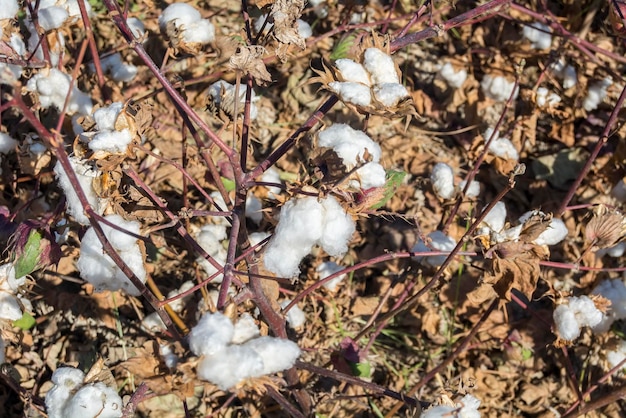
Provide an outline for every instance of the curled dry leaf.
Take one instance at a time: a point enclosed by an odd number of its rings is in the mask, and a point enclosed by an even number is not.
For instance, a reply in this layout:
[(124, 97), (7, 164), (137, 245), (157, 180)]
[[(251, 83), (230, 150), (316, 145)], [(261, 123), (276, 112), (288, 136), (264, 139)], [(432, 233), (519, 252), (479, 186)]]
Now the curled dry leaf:
[(592, 218), (587, 224), (585, 228), (585, 239), (591, 243), (593, 249), (600, 249), (612, 247), (626, 236), (626, 217), (619, 211), (615, 209), (610, 209), (604, 205), (599, 205), (594, 209)]
[(250, 46), (239, 46), (235, 54), (230, 57), (229, 64), (231, 67), (253, 77), (258, 84), (263, 86), (272, 81), (271, 76), (266, 67), (262, 59), (262, 57), (265, 52), (265, 48), (257, 45), (252, 45)]
[(298, 31), (297, 21), (300, 17), (304, 8), (305, 0), (276, 0), (272, 5), (270, 15), (274, 19), (273, 34), (277, 41), (281, 44), (277, 51), (278, 57), (284, 62), (287, 58), (286, 52), (289, 45), (294, 45), (303, 50), (307, 47), (305, 41), (300, 35)]

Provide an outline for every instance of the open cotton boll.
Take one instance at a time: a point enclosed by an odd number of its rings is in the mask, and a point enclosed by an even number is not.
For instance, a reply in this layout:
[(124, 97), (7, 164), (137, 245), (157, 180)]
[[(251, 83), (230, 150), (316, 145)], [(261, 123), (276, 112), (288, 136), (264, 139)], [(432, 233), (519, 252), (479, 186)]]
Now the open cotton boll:
[[(100, 199), (93, 188), (93, 181), (102, 174), (90, 166), (88, 161), (75, 157), (71, 156), (69, 160), (73, 170), (76, 174), (82, 190), (95, 212), (101, 215), (104, 211), (108, 204), (108, 199)], [(89, 225), (89, 219), (85, 214), (82, 206), (74, 187), (71, 183), (60, 162), (57, 162), (53, 170), (58, 182), (66, 197), (67, 207), (67, 212), (79, 223), (83, 225)]]
[(65, 8), (57, 6), (52, 6), (45, 8), (40, 8), (38, 11), (38, 22), (42, 29), (47, 32), (61, 27), (69, 17), (69, 13)]
[(10, 321), (14, 321), (20, 319), (23, 315), (20, 304), (18, 298), (13, 295), (9, 293), (4, 291), (0, 291), (0, 319), (5, 319)]
[(345, 124), (334, 124), (319, 133), (318, 138), (318, 146), (333, 148), (339, 157), (343, 159), (344, 164), (354, 167), (360, 158), (362, 162), (365, 158), (365, 151), (366, 149), (373, 162), (379, 162), (382, 152), (380, 146), (375, 142), (364, 132), (356, 130)]
[(13, 151), (15, 151), (16, 147), (17, 147), (18, 141), (14, 139), (9, 135), (5, 133), (0, 132), (0, 154), (7, 154)]
[(556, 105), (561, 102), (561, 98), (553, 92), (549, 92), (547, 88), (543, 87), (537, 88), (536, 97), (536, 104), (540, 107), (552, 107)]
[(89, 143), (89, 148), (94, 151), (104, 151), (112, 153), (125, 153), (128, 148), (128, 146), (131, 142), (133, 137), (128, 129), (124, 129), (121, 131), (117, 131), (101, 132), (95, 135)]
[(5, 362), (5, 343), (1, 336), (0, 337), (0, 364), (6, 363)]
[(122, 400), (115, 390), (100, 382), (84, 385), (69, 399), (64, 408), (63, 413), (63, 417), (100, 418), (117, 418), (122, 416), (123, 405)]
[[(222, 109), (226, 113), (231, 116), (234, 111), (236, 88), (237, 87), (223, 80), (218, 80), (218, 81), (210, 85), (207, 91), (212, 103), (218, 108)], [(246, 89), (246, 85), (240, 85), (239, 90), (239, 103), (237, 107), (239, 115), (243, 110), (245, 105)], [(251, 95), (250, 118), (254, 121), (258, 114), (258, 110), (254, 102), (259, 99), (253, 89)]]
[(93, 113), (93, 118), (96, 124), (96, 129), (102, 131), (111, 131), (115, 130), (115, 122), (117, 118), (122, 110), (124, 105), (120, 102), (115, 102), (107, 106), (100, 108)]
[(198, 365), (197, 370), (198, 378), (208, 381), (216, 385), (222, 390), (226, 390), (233, 387), (245, 379), (263, 375), (263, 361), (260, 355), (250, 347), (238, 345), (232, 345), (212, 355), (205, 356)]
[(452, 168), (448, 165), (444, 163), (437, 163), (433, 168), (430, 177), (434, 192), (440, 197), (444, 199), (451, 199), (455, 194), (456, 190), (454, 184), (454, 176)]
[(407, 89), (401, 84), (397, 83), (385, 83), (381, 84), (378, 84), (373, 87), (374, 96), (378, 102), (382, 104), (387, 107), (391, 107), (395, 106), (403, 99), (409, 96)]
[(116, 53), (105, 57), (101, 59), (101, 66), (103, 71), (110, 74), (114, 81), (129, 82), (136, 76), (138, 69), (133, 65), (123, 63), (120, 53)]
[(490, 139), (492, 135), (495, 135), (490, 144), (488, 149), (490, 153), (496, 156), (501, 158), (515, 161), (519, 160), (519, 154), (518, 152), (510, 140), (507, 138), (500, 137), (498, 131), (494, 132), (493, 128), (487, 128), (483, 136), (486, 142)]
[(61, 367), (56, 369), (51, 378), (53, 385), (51, 389), (46, 393), (45, 398), (46, 411), (49, 418), (58, 418), (65, 417), (64, 412), (65, 405), (76, 389), (82, 386), (85, 375), (81, 370), (71, 367)]
[(202, 19), (185, 25), (183, 33), (183, 41), (190, 43), (195, 43), (206, 44), (215, 41), (215, 29), (212, 23), (205, 19)]
[(214, 355), (222, 351), (226, 346), (230, 344), (234, 334), (234, 327), (231, 319), (219, 312), (213, 313), (205, 313), (197, 324), (192, 329), (188, 337), (190, 350), (197, 356), (204, 355)]
[(324, 209), (324, 228), (321, 236), (318, 242), (327, 253), (332, 256), (339, 256), (344, 254), (348, 249), (348, 244), (356, 229), (355, 223), (351, 216), (350, 216), (333, 196), (329, 196), (321, 202)]
[(447, 62), (441, 67), (439, 71), (439, 75), (444, 79), (449, 86), (457, 89), (461, 87), (464, 83), (467, 78), (467, 71), (464, 69), (460, 69), (457, 71), (455, 71), (451, 63)]
[(131, 31), (131, 32), (135, 38), (142, 38), (145, 33), (145, 26), (142, 21), (134, 17), (130, 17), (127, 19), (127, 23)]
[[(28, 91), (35, 92), (39, 95), (39, 101), (42, 108), (46, 109), (52, 106), (62, 111), (68, 93), (70, 90), (70, 85), (71, 77), (55, 68), (50, 69), (42, 71), (34, 75), (28, 82), (26, 86)], [(67, 108), (67, 113), (73, 113), (78, 112), (82, 114), (90, 114), (93, 106), (91, 99), (88, 95), (82, 92), (74, 85), (72, 88)]]
[[(617, 367), (626, 357), (626, 341), (621, 340), (618, 345), (614, 350), (609, 350), (606, 354), (606, 358), (608, 362), (611, 369)], [(626, 365), (622, 363), (622, 369), (626, 367)]]
[(493, 76), (489, 74), (486, 74), (481, 82), (481, 87), (485, 95), (486, 96), (497, 101), (507, 101), (512, 94), (514, 99), (517, 98), (519, 88), (516, 88), (514, 82), (510, 82), (502, 76)]
[(360, 167), (356, 172), (359, 181), (355, 181), (353, 185), (351, 181), (351, 186), (365, 190), (384, 186), (386, 182), (386, 172), (383, 166), (376, 162), (370, 162)]
[(263, 209), (261, 200), (253, 194), (249, 194), (246, 199), (246, 217), (253, 221), (256, 225), (260, 224), (263, 218), (263, 213), (262, 209)]
[(568, 234), (568, 230), (563, 221), (557, 218), (553, 218), (547, 228), (538, 237), (533, 240), (533, 243), (540, 245), (555, 245), (562, 241)]
[(359, 106), (366, 106), (370, 105), (372, 99), (371, 96), (371, 91), (368, 86), (357, 82), (341, 82), (336, 81), (328, 83), (328, 85), (332, 92), (338, 95), (344, 101)]
[[(175, 300), (175, 301), (168, 303), (168, 304), (174, 311), (178, 313), (182, 312), (186, 305), (189, 300), (190, 300), (193, 295), (189, 294), (185, 296)], [(178, 289), (171, 291), (167, 295), (167, 299), (168, 299), (183, 293), (194, 287), (194, 283), (189, 280), (183, 283)]]
[(262, 375), (271, 374), (293, 367), (294, 363), (300, 355), (301, 351), (297, 344), (289, 340), (267, 336), (263, 336), (258, 338), (252, 339), (243, 344), (242, 347), (250, 348), (260, 355), (262, 362), (262, 372), (257, 375), (253, 375), (254, 378)]
[(312, 36), (312, 29), (310, 25), (305, 21), (301, 19), (297, 19), (296, 24), (297, 24), (298, 34), (304, 39), (306, 39)]
[(170, 344), (165, 343), (159, 345), (159, 353), (165, 365), (170, 369), (174, 369), (178, 363), (178, 357), (173, 350)]
[[(294, 305), (286, 314), (286, 320), (290, 326), (294, 329), (298, 328), (304, 325), (306, 321), (306, 317), (304, 312), (302, 310), (298, 305)], [(289, 305), (293, 301), (290, 299), (286, 299), (280, 303), (281, 308), (283, 309)]]
[(614, 258), (619, 258), (623, 256), (626, 251), (626, 241), (622, 241), (612, 247), (596, 251), (596, 257), (603, 257), (604, 255), (608, 255)]
[[(81, 242), (80, 253), (77, 265), (81, 277), (92, 284), (97, 292), (108, 290), (114, 291), (121, 289), (134, 296), (140, 296), (140, 292), (131, 282), (122, 271), (104, 251), (101, 243), (94, 229), (90, 227), (85, 234)], [(103, 223), (101, 227), (106, 237), (122, 259), (141, 282), (145, 283), (147, 277), (142, 253), (137, 243), (137, 239), (114, 229)], [(104, 218), (121, 228), (135, 233), (139, 233), (139, 223), (135, 221), (126, 221), (119, 215), (109, 215)]]
[(604, 99), (607, 95), (607, 88), (613, 84), (612, 78), (609, 76), (600, 81), (592, 84), (588, 87), (588, 92), (582, 104), (584, 109), (589, 112), (590, 111), (595, 110)]
[(237, 321), (234, 326), (234, 330), (233, 335), (231, 339), (231, 344), (241, 344), (247, 341), (260, 335), (260, 331), (253, 317), (249, 313), (244, 313)]
[[(279, 171), (273, 166), (264, 172), (261, 176), (261, 181), (267, 183), (282, 184)], [(282, 189), (276, 186), (265, 186), (268, 191), (268, 198), (273, 199), (281, 193)]]
[(374, 47), (365, 49), (363, 60), (363, 65), (370, 75), (371, 76), (372, 84), (378, 84), (391, 83), (398, 84), (400, 81), (392, 58), (380, 49)]
[(0, 9), (0, 20), (7, 19), (13, 19), (19, 11), (19, 6), (17, 0), (5, 0), (2, 7)]
[[(316, 270), (319, 275), (319, 279), (322, 280), (344, 269), (345, 268), (332, 261), (328, 261), (324, 262), (317, 266)], [(346, 274), (342, 274), (326, 282), (323, 286), (328, 290), (332, 291), (336, 290), (336, 286), (346, 277)]]
[[(465, 197), (470, 198), (475, 198), (479, 196), (480, 194), (480, 184), (478, 181), (472, 180), (466, 192)], [(466, 183), (467, 183), (466, 180), (462, 180), (459, 184), (457, 188), (460, 194), (460, 192), (462, 192), (465, 187)]]
[[(457, 242), (440, 231), (433, 231), (428, 236), (430, 243), (428, 247), (421, 239), (413, 248), (412, 251), (415, 252), (445, 251), (450, 251), (454, 249)], [(437, 256), (415, 256), (414, 259), (424, 264), (434, 267), (442, 265), (447, 257), (447, 255), (441, 255)]]
[(469, 394), (467, 394), (458, 402), (454, 406), (450, 405), (438, 405), (425, 410), (420, 417), (425, 418), (480, 418), (482, 414), (478, 411), (481, 401)]
[(581, 332), (581, 328), (586, 326), (591, 327), (595, 327), (602, 321), (603, 315), (601, 311), (597, 308), (592, 300), (585, 295), (580, 297), (572, 297), (568, 298), (566, 303), (558, 305), (553, 313), (553, 317), (558, 335), (563, 339), (568, 341), (572, 341), (579, 337)]
[(624, 319), (626, 318), (626, 286), (622, 280), (618, 279), (612, 280), (604, 280), (597, 285), (591, 293), (594, 295), (599, 295), (604, 297), (612, 303), (604, 315), (600, 323), (593, 327), (593, 331), (596, 333), (602, 333), (608, 331), (615, 320)]
[(552, 38), (551, 33), (552, 31), (550, 27), (542, 23), (538, 22), (534, 22), (523, 27), (523, 36), (530, 41), (533, 49), (546, 49), (550, 48), (552, 42)]
[(262, 241), (269, 237), (271, 235), (267, 232), (265, 232), (259, 231), (261, 232), (256, 232), (249, 234), (249, 237), (250, 245), (254, 247)]
[(173, 21), (176, 27), (186, 26), (202, 19), (200, 12), (190, 5), (185, 3), (173, 3), (164, 9), (158, 19), (159, 25), (161, 30), (165, 30), (168, 22)]
[(367, 86), (371, 86), (371, 83), (369, 74), (365, 69), (362, 64), (356, 62), (350, 59), (343, 58), (335, 61), (335, 67), (338, 69), (342, 79), (347, 82), (359, 83)]

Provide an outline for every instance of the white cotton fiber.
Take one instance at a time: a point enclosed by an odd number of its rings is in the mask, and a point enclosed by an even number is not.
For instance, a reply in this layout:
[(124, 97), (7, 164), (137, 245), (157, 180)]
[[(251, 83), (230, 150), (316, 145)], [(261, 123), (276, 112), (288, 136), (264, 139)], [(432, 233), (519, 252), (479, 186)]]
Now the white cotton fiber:
[(85, 376), (82, 371), (71, 367), (59, 367), (52, 375), (51, 380), (54, 385), (47, 393), (45, 397), (46, 410), (49, 417), (53, 418), (55, 417), (59, 418), (64, 416), (64, 407), (74, 391), (82, 385)]
[(117, 118), (122, 110), (124, 105), (120, 102), (115, 102), (107, 106), (100, 108), (93, 113), (93, 118), (96, 124), (96, 129), (99, 131), (111, 131), (115, 130), (115, 122)]
[(298, 33), (303, 39), (307, 39), (311, 37), (313, 33), (312, 30), (311, 26), (305, 21), (301, 19), (297, 19), (296, 23), (297, 25)]
[(110, 74), (114, 81), (124, 82), (128, 82), (132, 80), (136, 75), (138, 70), (134, 65), (126, 64), (122, 61), (121, 55), (118, 53), (116, 53), (105, 57), (101, 59), (101, 66), (103, 71)]
[(582, 326), (595, 327), (602, 321), (603, 315), (597, 308), (591, 299), (585, 295), (580, 297), (572, 297), (568, 298), (566, 303), (558, 305), (553, 312), (553, 317), (558, 335), (563, 339), (568, 341), (572, 341), (579, 337)]
[(178, 27), (188, 25), (202, 18), (200, 12), (190, 5), (185, 3), (173, 3), (163, 10), (162, 14), (159, 16), (158, 20), (161, 30), (165, 30), (168, 22), (173, 21), (177, 28)]
[(11, 294), (0, 290), (0, 319), (5, 319), (9, 321), (14, 321), (20, 319), (23, 315), (20, 304), (17, 298)]
[[(420, 239), (413, 248), (412, 251), (415, 252), (450, 251), (454, 249), (456, 245), (456, 241), (442, 232), (440, 231), (434, 231), (429, 234), (427, 238), (429, 239), (429, 247)], [(448, 255), (441, 255), (437, 256), (415, 256), (414, 259), (426, 265), (436, 267), (442, 265), (446, 259)]]
[(17, 0), (5, 0), (3, 4), (0, 8), (0, 20), (9, 19), (13, 19), (19, 11), (19, 5)]
[[(226, 250), (221, 242), (227, 238), (227, 233), (226, 226), (221, 224), (217, 225), (212, 224), (208, 224), (201, 227), (200, 231), (196, 239), (198, 243), (219, 265), (223, 266), (226, 260)], [(202, 256), (198, 256), (197, 261), (202, 269), (204, 270), (207, 276), (211, 276), (219, 271), (214, 265)], [(220, 274), (213, 279), (213, 283), (221, 283), (223, 279), (223, 275)], [(222, 201), (220, 206), (225, 209)]]
[[(69, 75), (62, 72), (55, 68), (51, 68), (40, 72), (34, 75), (28, 82), (26, 86), (27, 90), (38, 94), (41, 107), (45, 109), (53, 106), (59, 110), (63, 109), (64, 103), (70, 89), (70, 83), (71, 79)], [(67, 108), (68, 113), (73, 113), (90, 114), (92, 109), (92, 102), (90, 97), (86, 94), (80, 91), (74, 83), (72, 88), (69, 102)]]
[(188, 337), (191, 351), (198, 356), (203, 355), (212, 356), (223, 350), (232, 340), (234, 333), (234, 328), (231, 319), (221, 313), (217, 312), (215, 313), (208, 313), (204, 314), (196, 326), (193, 327)]
[(608, 362), (611, 369), (617, 367), (620, 363), (623, 370), (626, 366), (626, 364), (622, 363), (626, 357), (626, 341), (622, 340), (618, 344), (618, 346), (613, 350), (607, 351), (606, 356)]
[(494, 137), (491, 142), (488, 149), (490, 153), (500, 158), (510, 160), (519, 161), (519, 154), (517, 150), (509, 139), (507, 138), (500, 137), (498, 131), (495, 131), (495, 135), (493, 128), (487, 128), (483, 136), (486, 143), (494, 134)]
[(233, 335), (231, 339), (231, 344), (241, 344), (247, 341), (260, 335), (260, 331), (253, 317), (249, 313), (244, 313), (237, 321), (234, 326), (234, 330)]
[[(345, 268), (332, 261), (328, 261), (324, 262), (317, 266), (316, 270), (319, 275), (319, 279), (322, 280), (344, 269)], [(332, 291), (336, 290), (336, 286), (346, 277), (346, 274), (342, 274), (326, 282), (323, 286), (328, 290)]]
[(604, 297), (612, 303), (604, 315), (600, 323), (593, 327), (593, 331), (596, 333), (602, 333), (608, 331), (615, 320), (624, 319), (626, 318), (626, 286), (623, 281), (619, 279), (610, 280), (606, 279), (599, 283), (591, 293), (595, 295), (599, 295)]
[(391, 107), (395, 106), (403, 99), (409, 96), (408, 90), (401, 84), (397, 83), (381, 83), (383, 84), (378, 84), (373, 87), (374, 96), (376, 100), (382, 104), (387, 107)]
[(1, 132), (0, 133), (0, 154), (7, 154), (13, 151), (15, 151), (16, 147), (17, 147), (18, 141), (14, 139), (9, 135), (5, 133)]
[(141, 38), (145, 33), (145, 26), (142, 21), (138, 19), (133, 17), (129, 17), (127, 20), (127, 23), (131, 31), (131, 32), (135, 38)]
[(378, 84), (391, 83), (398, 84), (400, 81), (392, 58), (381, 50), (377, 48), (367, 48), (364, 53), (363, 67), (370, 73), (371, 79), (373, 84)]
[(592, 84), (588, 88), (588, 92), (582, 104), (584, 109), (589, 112), (590, 111), (595, 110), (604, 99), (607, 95), (607, 90), (613, 83), (613, 79), (609, 76), (600, 81)]
[(568, 230), (563, 221), (557, 218), (553, 218), (548, 226), (533, 242), (538, 245), (553, 245), (557, 244), (563, 240), (568, 234)]
[(256, 225), (260, 224), (263, 218), (263, 211), (262, 202), (259, 198), (252, 194), (249, 194), (246, 199), (246, 217), (253, 221)]
[(1, 336), (0, 337), (0, 364), (6, 363), (5, 362), (5, 343)]
[(615, 185), (612, 189), (611, 191), (611, 195), (621, 202), (626, 202), (626, 183), (624, 179), (620, 179)]
[(542, 23), (538, 22), (534, 22), (523, 27), (523, 36), (530, 41), (533, 49), (546, 49), (550, 48), (552, 42), (552, 38), (551, 33), (552, 31), (550, 27)]
[(517, 98), (519, 88), (515, 88), (514, 92), (515, 82), (510, 82), (505, 78), (501, 76), (493, 76), (489, 74), (486, 74), (481, 82), (481, 87), (485, 95), (486, 96), (497, 101), (507, 101), (513, 93), (513, 99)]
[(448, 62), (443, 65), (439, 71), (440, 76), (446, 81), (449, 86), (457, 89), (461, 87), (464, 83), (467, 78), (467, 72), (464, 68), (457, 71), (455, 71), (451, 63)]
[(363, 85), (370, 86), (371, 84), (369, 73), (366, 71), (362, 64), (356, 62), (350, 59), (343, 58), (335, 61), (335, 65), (339, 71), (342, 79), (347, 82), (351, 82), (363, 84)]
[[(87, 200), (97, 214), (103, 213), (108, 204), (108, 200), (99, 198), (93, 187), (93, 181), (102, 174), (91, 166), (88, 161), (73, 156), (69, 158), (73, 170), (76, 174), (82, 190), (86, 196)], [(76, 221), (83, 225), (89, 225), (89, 220), (84, 211), (74, 187), (71, 183), (60, 162), (57, 162), (53, 170), (59, 184), (65, 195), (68, 208), (67, 211)]]
[[(302, 310), (298, 305), (294, 305), (286, 314), (286, 320), (290, 327), (295, 329), (300, 327), (304, 325), (306, 321), (306, 317), (304, 312)], [(286, 299), (280, 303), (281, 308), (285, 308), (292, 302), (291, 299)]]
[(449, 199), (455, 196), (454, 176), (452, 168), (448, 165), (444, 163), (437, 163), (433, 168), (430, 177), (434, 192), (438, 196), (444, 199)]
[(356, 171), (356, 173), (358, 180), (354, 186), (365, 190), (372, 188), (383, 187), (386, 183), (386, 172), (383, 166), (376, 162), (371, 162), (364, 165)]
[(548, 108), (556, 106), (557, 104), (561, 102), (561, 97), (554, 93), (555, 92), (550, 92), (547, 88), (543, 87), (537, 88), (536, 97), (536, 104), (540, 107), (548, 107)]
[(324, 228), (321, 236), (318, 242), (327, 253), (332, 256), (339, 256), (344, 254), (348, 249), (348, 244), (355, 230), (355, 224), (352, 218), (343, 208), (333, 196), (322, 200), (322, 204), (324, 209)]
[[(139, 291), (114, 262), (104, 251), (94, 229), (90, 227), (81, 240), (80, 254), (77, 264), (81, 277), (92, 284), (97, 292), (105, 290), (123, 290), (134, 296), (140, 295)], [(139, 280), (145, 283), (147, 277), (142, 253), (137, 243), (137, 239), (114, 229), (105, 224), (101, 223), (104, 234), (123, 260)], [(135, 221), (126, 221), (119, 215), (107, 215), (105, 219), (117, 226), (130, 232), (139, 233), (139, 223)]]
[(205, 19), (202, 19), (195, 22), (186, 25), (183, 33), (183, 38), (185, 42), (192, 43), (197, 43), (206, 44), (215, 41), (215, 29), (212, 23)]
[(328, 85), (332, 92), (338, 95), (344, 101), (359, 106), (368, 106), (372, 100), (370, 87), (360, 83), (354, 82), (330, 82)]
[(121, 398), (115, 390), (100, 382), (83, 385), (72, 397), (66, 404), (63, 413), (63, 417), (100, 418), (117, 418), (122, 416), (123, 403)]
[[(479, 182), (474, 180), (472, 180), (466, 192), (465, 197), (470, 198), (475, 198), (479, 196), (480, 195), (481, 187)], [(466, 183), (466, 180), (462, 180), (459, 184), (457, 188), (460, 194), (461, 191), (462, 192), (465, 187)]]
[(226, 390), (234, 386), (243, 380), (249, 378), (263, 375), (263, 361), (260, 355), (250, 347), (237, 345), (233, 345), (221, 351), (203, 358), (198, 365), (197, 372), (198, 378), (208, 381), (216, 385), (222, 390)]
[(69, 17), (69, 13), (65, 8), (57, 6), (52, 6), (45, 8), (40, 8), (38, 11), (38, 22), (42, 29), (47, 32), (61, 27)]
[(458, 402), (454, 406), (448, 405), (439, 405), (431, 407), (423, 412), (420, 416), (422, 418), (480, 418), (482, 414), (478, 411), (481, 401), (469, 394), (467, 394)]
[(272, 374), (292, 367), (301, 353), (300, 349), (297, 344), (289, 340), (264, 336), (247, 341), (243, 346), (251, 349), (258, 353), (262, 360), (263, 367), (261, 373), (252, 377), (268, 374)]
[[(269, 167), (261, 176), (261, 181), (267, 183), (282, 184), (279, 171), (273, 166)], [(281, 193), (282, 189), (276, 186), (265, 186), (268, 191), (268, 198), (273, 199)]]
[(104, 151), (112, 153), (124, 153), (127, 151), (128, 147), (131, 142), (133, 137), (128, 129), (124, 129), (121, 131), (101, 132), (93, 137), (89, 144), (89, 148), (94, 151)]

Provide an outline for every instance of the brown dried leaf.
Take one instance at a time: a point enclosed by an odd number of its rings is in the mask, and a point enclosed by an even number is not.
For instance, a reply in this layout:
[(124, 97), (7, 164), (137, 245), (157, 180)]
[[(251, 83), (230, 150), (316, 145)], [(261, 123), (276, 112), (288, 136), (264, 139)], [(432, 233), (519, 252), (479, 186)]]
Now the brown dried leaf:
[(306, 46), (305, 40), (300, 35), (298, 31), (297, 20), (301, 15), (304, 8), (304, 0), (277, 0), (272, 5), (270, 15), (274, 21), (273, 32), (276, 39), (282, 44), (277, 50), (277, 54), (282, 61), (286, 61), (286, 48), (290, 45), (295, 45), (303, 50)]
[(265, 48), (257, 45), (253, 45), (249, 46), (239, 46), (235, 54), (231, 56), (229, 63), (230, 67), (252, 76), (259, 85), (263, 86), (272, 81), (271, 76), (264, 63), (262, 57), (265, 52)]

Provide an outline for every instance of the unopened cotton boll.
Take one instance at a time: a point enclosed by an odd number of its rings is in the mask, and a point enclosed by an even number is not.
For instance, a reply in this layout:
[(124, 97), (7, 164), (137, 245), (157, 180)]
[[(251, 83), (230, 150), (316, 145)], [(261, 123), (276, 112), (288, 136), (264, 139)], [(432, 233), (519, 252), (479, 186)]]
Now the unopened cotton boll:
[(234, 327), (230, 318), (219, 312), (214, 313), (208, 313), (204, 314), (196, 326), (193, 327), (188, 337), (189, 341), (189, 347), (194, 354), (199, 356), (201, 355), (212, 356), (222, 351), (226, 346), (230, 344), (234, 334)]
[(400, 82), (393, 59), (383, 51), (377, 48), (367, 48), (364, 53), (363, 65), (370, 75), (373, 84), (379, 84), (390, 83), (397, 84)]
[(369, 74), (365, 69), (362, 64), (356, 62), (350, 59), (343, 58), (335, 61), (335, 67), (338, 69), (342, 79), (347, 82), (359, 83), (367, 86), (371, 86), (371, 83)]
[(452, 168), (448, 165), (444, 163), (437, 163), (433, 168), (430, 177), (434, 192), (438, 196), (443, 199), (451, 199), (455, 194), (456, 190), (454, 184), (454, 176)]
[(585, 110), (589, 112), (590, 111), (595, 110), (604, 99), (607, 95), (607, 90), (613, 83), (612, 79), (609, 75), (606, 78), (598, 82), (594, 83), (589, 86), (587, 95), (584, 100), (582, 105)]
[[(413, 247), (412, 251), (418, 253), (437, 251), (450, 251), (454, 249), (456, 245), (456, 241), (442, 232), (440, 231), (432, 231), (427, 237), (429, 241), (429, 247), (421, 240)], [(437, 256), (415, 256), (414, 259), (421, 263), (434, 267), (441, 266), (445, 261), (448, 255), (441, 255)]]
[(439, 71), (440, 76), (444, 79), (449, 86), (457, 89), (461, 87), (464, 83), (467, 78), (467, 72), (464, 68), (457, 71), (456, 72), (451, 63), (448, 62), (443, 65)]
[[(300, 327), (304, 325), (306, 321), (306, 317), (305, 314), (299, 306), (295, 305), (286, 313), (286, 321), (291, 327), (295, 329)], [(291, 303), (291, 299), (286, 299), (280, 303), (281, 308), (285, 308)]]
[(523, 32), (523, 36), (530, 41), (533, 49), (546, 49), (550, 48), (552, 42), (552, 38), (551, 33), (552, 31), (550, 27), (542, 23), (538, 22), (534, 22), (525, 27), (524, 25)]
[(502, 76), (493, 76), (489, 74), (486, 74), (481, 82), (481, 87), (485, 95), (486, 96), (497, 101), (507, 101), (512, 94), (513, 99), (517, 98), (519, 88), (515, 87), (515, 82), (510, 82)]

